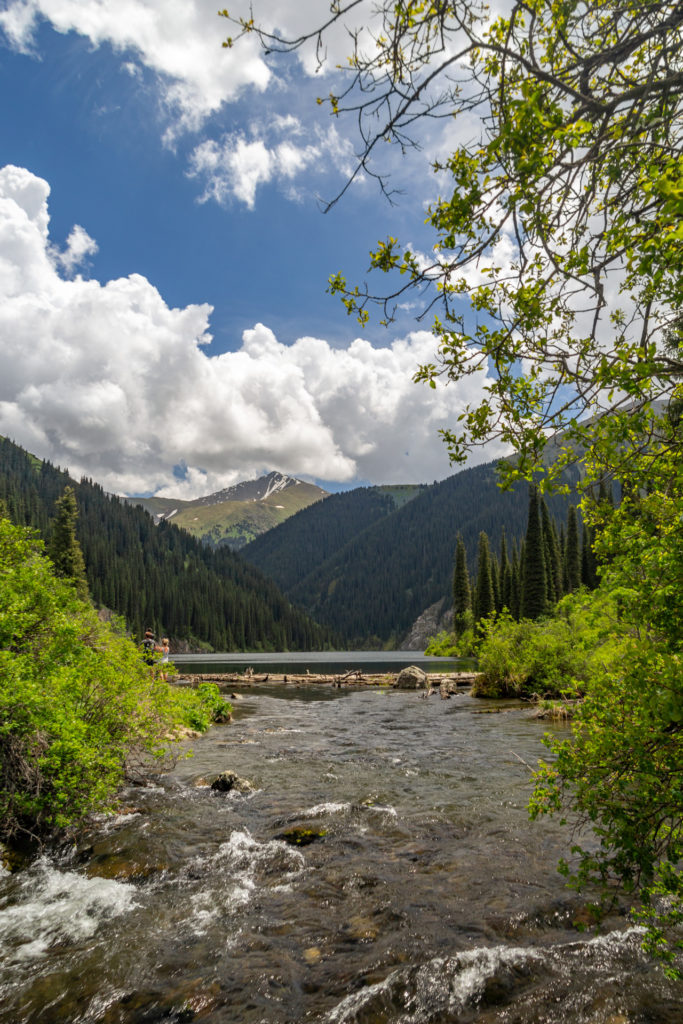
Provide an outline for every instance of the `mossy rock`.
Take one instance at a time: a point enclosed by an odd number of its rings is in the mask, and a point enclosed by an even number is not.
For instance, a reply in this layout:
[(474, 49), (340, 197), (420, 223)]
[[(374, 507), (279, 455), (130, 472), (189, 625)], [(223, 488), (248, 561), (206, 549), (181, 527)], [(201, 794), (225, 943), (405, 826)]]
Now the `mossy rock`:
[(314, 829), (302, 826), (295, 826), (276, 835), (274, 838), (296, 846), (305, 846), (321, 840), (327, 835), (327, 830)]

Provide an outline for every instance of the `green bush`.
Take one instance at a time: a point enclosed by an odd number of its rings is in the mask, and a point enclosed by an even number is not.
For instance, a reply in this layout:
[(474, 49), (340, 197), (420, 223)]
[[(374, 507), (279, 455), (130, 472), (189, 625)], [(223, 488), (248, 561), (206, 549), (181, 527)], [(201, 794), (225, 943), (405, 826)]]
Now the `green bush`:
[(429, 656), (442, 657), (453, 657), (457, 656), (457, 642), (453, 634), (446, 631), (441, 631), (435, 636), (430, 637), (424, 653)]
[(6, 518), (0, 518), (0, 837), (8, 838), (20, 832), (41, 835), (77, 823), (92, 810), (105, 808), (124, 779), (146, 771), (169, 753), (168, 735), (185, 723), (195, 708), (205, 706), (201, 696), (172, 687), (146, 665), (138, 648), (125, 634), (122, 623), (101, 623), (93, 607), (79, 598), (73, 585), (55, 576), (52, 565), (32, 531), (12, 525)]
[(554, 617), (542, 620), (514, 620), (506, 613), (482, 623), (483, 639), (479, 648), (479, 666), (481, 674), (475, 685), (474, 695), (494, 697), (506, 696), (575, 697), (582, 694), (593, 673), (602, 661), (612, 659), (620, 641), (614, 636), (614, 621), (609, 604), (593, 595), (581, 593), (566, 598), (559, 604)]

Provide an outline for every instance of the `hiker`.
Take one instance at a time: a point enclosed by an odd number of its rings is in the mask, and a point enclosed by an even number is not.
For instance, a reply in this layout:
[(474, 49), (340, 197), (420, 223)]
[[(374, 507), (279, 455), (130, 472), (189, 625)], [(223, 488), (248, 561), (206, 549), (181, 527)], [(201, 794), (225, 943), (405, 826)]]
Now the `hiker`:
[(143, 640), (140, 646), (141, 646), (145, 662), (149, 665), (153, 665), (155, 660), (154, 655), (156, 647), (154, 635), (151, 629), (147, 629)]

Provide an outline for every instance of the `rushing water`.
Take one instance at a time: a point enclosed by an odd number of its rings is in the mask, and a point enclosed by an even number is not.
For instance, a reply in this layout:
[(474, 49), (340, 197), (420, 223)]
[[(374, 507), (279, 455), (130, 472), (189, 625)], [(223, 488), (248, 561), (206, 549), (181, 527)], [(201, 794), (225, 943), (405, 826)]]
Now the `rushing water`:
[[(192, 759), (184, 759), (154, 787), (128, 791), (120, 816), (104, 820), (71, 851), (45, 858), (23, 872), (0, 877), (1, 1024), (25, 1022), (127, 1024), (204, 1021), (220, 1024), (309, 1021), (324, 1024), (678, 1024), (683, 1018), (683, 987), (664, 978), (641, 953), (639, 932), (617, 915), (602, 935), (578, 932), (572, 922), (582, 919), (582, 901), (564, 890), (554, 867), (568, 840), (559, 823), (527, 821), (528, 767), (541, 753), (542, 726), (518, 709), (482, 715), (489, 707), (466, 696), (423, 699), (406, 692), (282, 689), (249, 690), (236, 704), (236, 720), (195, 742)], [(226, 768), (253, 782), (252, 793), (215, 793), (203, 782)], [(299, 825), (320, 835), (310, 846), (292, 846), (280, 836)]]

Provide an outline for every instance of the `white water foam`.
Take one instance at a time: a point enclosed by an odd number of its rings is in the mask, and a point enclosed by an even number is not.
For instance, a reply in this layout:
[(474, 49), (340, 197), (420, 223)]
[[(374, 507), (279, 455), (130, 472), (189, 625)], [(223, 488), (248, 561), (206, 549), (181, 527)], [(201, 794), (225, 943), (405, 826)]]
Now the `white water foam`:
[(135, 907), (135, 886), (109, 879), (92, 878), (73, 872), (59, 870), (42, 861), (24, 875), (18, 894), (14, 894), (12, 906), (0, 908), (0, 945), (5, 951), (5, 963), (17, 963), (39, 959), (56, 943), (75, 942), (94, 935), (103, 921), (125, 914)]
[[(267, 892), (284, 892), (305, 866), (305, 858), (300, 851), (279, 840), (259, 842), (246, 830), (233, 832), (228, 841), (222, 843), (216, 852), (205, 861), (194, 861), (193, 872), (199, 867), (205, 876), (214, 880), (210, 887), (195, 893), (192, 898), (192, 927), (195, 934), (205, 934), (215, 920), (226, 915), (235, 916), (252, 901), (257, 893), (262, 899)], [(216, 885), (216, 877), (223, 881)]]
[[(436, 958), (425, 965), (401, 968), (392, 972), (383, 981), (345, 997), (324, 1019), (327, 1024), (350, 1024), (365, 1017), (364, 1012), (375, 1003), (384, 1009), (386, 1001), (392, 1003), (391, 1017), (393, 1024), (416, 1024), (437, 1019), (440, 1014), (458, 1014), (477, 1005), (490, 981), (500, 973), (542, 964), (559, 969), (561, 973), (571, 970), (574, 957), (580, 958), (583, 966), (588, 960), (609, 966), (625, 951), (631, 952), (644, 933), (644, 928), (633, 927), (576, 942), (562, 943), (539, 950), (531, 948), (501, 946), (476, 948), (448, 958)], [(403, 1012), (395, 1010), (397, 1002), (401, 1004)]]

